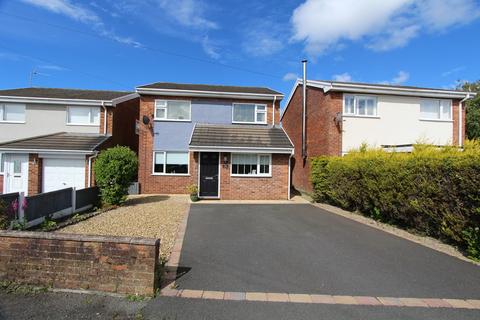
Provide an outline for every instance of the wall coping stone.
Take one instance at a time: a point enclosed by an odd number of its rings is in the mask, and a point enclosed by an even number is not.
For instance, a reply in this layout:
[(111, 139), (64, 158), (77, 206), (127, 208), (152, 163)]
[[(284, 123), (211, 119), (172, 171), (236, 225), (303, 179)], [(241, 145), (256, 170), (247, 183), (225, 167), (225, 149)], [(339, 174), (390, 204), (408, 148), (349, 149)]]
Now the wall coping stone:
[(84, 242), (97, 242), (116, 243), (120, 243), (138, 245), (143, 245), (160, 246), (160, 239), (151, 238), (131, 237), (112, 236), (90, 235), (59, 233), (44, 232), (22, 231), (0, 230), (0, 238), (10, 237), (15, 238), (28, 238), (39, 239), (58, 240), (62, 240)]

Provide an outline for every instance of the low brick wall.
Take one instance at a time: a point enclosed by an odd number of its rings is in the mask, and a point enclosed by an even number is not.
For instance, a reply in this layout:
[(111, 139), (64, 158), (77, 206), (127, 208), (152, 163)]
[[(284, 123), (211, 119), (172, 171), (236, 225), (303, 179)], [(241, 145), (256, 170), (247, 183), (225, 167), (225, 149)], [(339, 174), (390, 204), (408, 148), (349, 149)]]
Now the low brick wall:
[(112, 237), (34, 232), (0, 231), (0, 280), (6, 280), (35, 285), (50, 286), (56, 288), (77, 289), (134, 294), (154, 294), (158, 283), (157, 274), (160, 240), (152, 239), (121, 237)]

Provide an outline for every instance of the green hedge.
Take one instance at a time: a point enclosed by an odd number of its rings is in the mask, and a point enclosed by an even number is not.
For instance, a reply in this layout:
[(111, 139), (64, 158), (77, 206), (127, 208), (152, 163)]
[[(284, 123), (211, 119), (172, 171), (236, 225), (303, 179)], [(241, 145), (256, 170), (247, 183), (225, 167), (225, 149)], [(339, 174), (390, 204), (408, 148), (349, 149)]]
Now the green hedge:
[(459, 246), (465, 249), (470, 257), (480, 259), (480, 142), (466, 142), (463, 152), (451, 147), (441, 149), (423, 145), (417, 145), (412, 153), (391, 153), (378, 150), (367, 150), (363, 148), (359, 151), (355, 151), (343, 157), (323, 157), (313, 158), (311, 178), (314, 188), (314, 201), (329, 203), (350, 210), (357, 210), (374, 218), (425, 234)]

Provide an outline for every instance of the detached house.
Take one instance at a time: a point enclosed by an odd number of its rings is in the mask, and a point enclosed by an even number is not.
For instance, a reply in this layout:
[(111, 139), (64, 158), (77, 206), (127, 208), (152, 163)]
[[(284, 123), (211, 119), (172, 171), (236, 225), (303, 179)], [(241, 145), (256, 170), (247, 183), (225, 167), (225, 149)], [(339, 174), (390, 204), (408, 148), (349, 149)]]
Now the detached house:
[(141, 193), (186, 193), (188, 185), (197, 185), (199, 196), (203, 198), (226, 199), (289, 199), (289, 163), (294, 150), (292, 143), (283, 129), (279, 126), (280, 118), (279, 108), (283, 95), (269, 88), (166, 83), (155, 83), (137, 87), (136, 92), (140, 95), (139, 130), (139, 171), (138, 176)]
[(465, 113), (464, 102), (475, 95), (474, 93), (451, 90), (359, 83), (307, 80), (305, 107), (305, 123), (303, 119), (303, 81), (297, 80), (287, 101), (285, 110), (282, 115), (282, 124), (295, 146), (295, 154), (292, 163), (292, 183), (295, 188), (301, 191), (311, 192), (309, 157), (324, 155), (341, 156), (365, 143), (372, 147), (380, 147), (394, 151), (411, 151), (414, 143), (423, 142), (441, 146), (448, 145), (462, 146), (465, 136)]
[(28, 195), (56, 190), (68, 187), (84, 188), (93, 184), (92, 164), (99, 150), (119, 144), (128, 146), (135, 151), (138, 149), (138, 139), (135, 133), (135, 122), (138, 117), (138, 95), (128, 92), (87, 90), (40, 88), (21, 88), (23, 89), (0, 90), (0, 192), (6, 193), (15, 192), (24, 192)]

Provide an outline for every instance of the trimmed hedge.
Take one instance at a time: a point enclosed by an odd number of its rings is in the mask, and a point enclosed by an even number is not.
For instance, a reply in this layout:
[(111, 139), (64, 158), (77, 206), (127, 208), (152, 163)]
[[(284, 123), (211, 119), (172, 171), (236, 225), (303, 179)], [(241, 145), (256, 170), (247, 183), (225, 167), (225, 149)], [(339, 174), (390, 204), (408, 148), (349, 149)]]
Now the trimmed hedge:
[(451, 147), (439, 148), (422, 145), (417, 145), (412, 153), (391, 153), (380, 150), (367, 150), (363, 148), (359, 151), (354, 151), (343, 157), (318, 157), (312, 159), (311, 179), (314, 189), (313, 197), (315, 201), (329, 203), (350, 210), (357, 210), (378, 220), (398, 225), (459, 246), (465, 249), (471, 258), (480, 259), (480, 143), (468, 141), (463, 151)]

